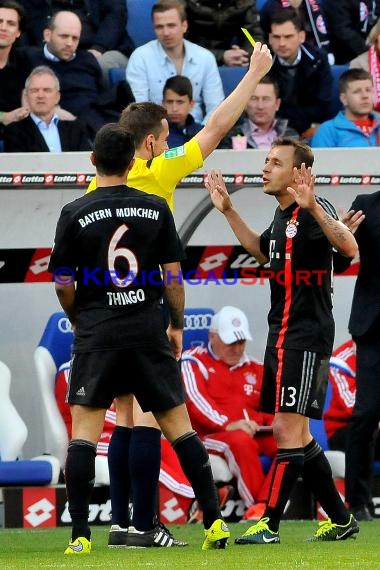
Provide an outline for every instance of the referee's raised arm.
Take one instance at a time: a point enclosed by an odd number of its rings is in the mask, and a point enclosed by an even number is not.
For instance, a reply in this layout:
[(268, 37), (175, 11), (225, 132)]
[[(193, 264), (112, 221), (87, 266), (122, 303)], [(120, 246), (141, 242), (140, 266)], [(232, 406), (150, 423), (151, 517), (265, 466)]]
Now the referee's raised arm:
[(243, 112), (245, 107), (260, 81), (269, 71), (272, 65), (272, 56), (267, 45), (257, 42), (254, 47), (247, 72), (236, 87), (228, 97), (215, 109), (205, 127), (195, 135), (200, 147), (204, 159), (208, 157), (218, 145), (221, 140), (235, 124)]

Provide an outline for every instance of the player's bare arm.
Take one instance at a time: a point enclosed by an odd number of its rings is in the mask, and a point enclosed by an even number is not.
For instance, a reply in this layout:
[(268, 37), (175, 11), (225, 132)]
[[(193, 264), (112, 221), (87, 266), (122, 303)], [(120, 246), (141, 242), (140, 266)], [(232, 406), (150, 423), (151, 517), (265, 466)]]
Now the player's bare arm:
[(343, 255), (347, 257), (354, 258), (358, 251), (358, 247), (355, 238), (349, 229), (340, 220), (336, 220), (323, 209), (316, 199), (314, 190), (315, 180), (315, 176), (312, 174), (311, 167), (306, 168), (304, 162), (299, 169), (294, 167), (294, 187), (288, 187), (287, 190), (293, 197), (300, 207), (308, 210), (320, 226), (322, 230), (333, 247)]
[(59, 283), (55, 283), (55, 290), (60, 304), (62, 308), (67, 315), (73, 328), (75, 327), (76, 316), (75, 295), (75, 283), (69, 282), (71, 277), (67, 276), (68, 284), (66, 285)]
[(164, 292), (168, 304), (170, 315), (170, 324), (167, 330), (168, 337), (173, 349), (176, 360), (181, 358), (183, 343), (184, 311), (185, 299), (183, 280), (180, 263), (175, 262), (162, 265), (163, 270)]
[(260, 251), (260, 234), (248, 226), (235, 209), (233, 205), (222, 176), (221, 170), (216, 171), (211, 170), (206, 177), (205, 184), (207, 190), (209, 191), (210, 197), (214, 205), (226, 218), (231, 228), (241, 244), (250, 254), (254, 256), (260, 265), (267, 263), (269, 259)]
[(204, 159), (210, 155), (215, 149), (223, 137), (232, 128), (239, 118), (252, 94), (255, 90), (261, 78), (268, 73), (272, 65), (272, 56), (267, 45), (257, 42), (254, 47), (251, 57), (248, 71), (234, 90), (218, 107), (212, 114), (209, 120), (203, 129), (194, 136), (198, 141)]

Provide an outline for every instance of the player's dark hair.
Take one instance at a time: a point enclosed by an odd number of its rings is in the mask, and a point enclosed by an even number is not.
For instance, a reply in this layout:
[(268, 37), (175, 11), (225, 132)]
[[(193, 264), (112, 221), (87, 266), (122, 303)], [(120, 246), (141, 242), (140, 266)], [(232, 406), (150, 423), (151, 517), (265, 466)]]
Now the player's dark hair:
[(181, 75), (176, 75), (168, 78), (164, 86), (163, 91), (163, 96), (165, 99), (165, 94), (168, 89), (174, 91), (177, 95), (182, 96), (187, 96), (191, 102), (193, 98), (193, 91), (192, 84), (189, 78)]
[(160, 13), (165, 12), (172, 9), (176, 9), (178, 11), (180, 18), (182, 22), (187, 19), (186, 10), (184, 2), (181, 0), (159, 0), (153, 4), (151, 11), (152, 20), (155, 13)]
[(21, 32), (25, 31), (26, 23), (26, 13), (24, 7), (16, 1), (14, 0), (4, 0), (0, 1), (0, 8), (8, 9), (12, 9), (16, 11), (18, 15), (18, 21), (19, 29)]
[(282, 25), (283, 24), (289, 22), (293, 23), (298, 32), (304, 29), (302, 21), (297, 12), (293, 7), (288, 7), (286, 8), (279, 8), (274, 11), (270, 19), (270, 24)]
[(150, 102), (143, 102), (141, 103), (132, 103), (124, 109), (119, 120), (119, 124), (134, 137), (136, 147), (138, 147), (149, 134), (153, 134), (157, 140), (163, 129), (162, 124), (162, 120), (167, 118), (167, 112), (165, 108), (160, 105)]
[(101, 128), (95, 136), (93, 152), (95, 164), (97, 170), (99, 174), (109, 176), (113, 175), (122, 176), (126, 171), (130, 163), (134, 156), (135, 150), (133, 137), (118, 123), (108, 123)]
[(314, 162), (314, 156), (311, 148), (306, 144), (294, 139), (286, 138), (277, 138), (272, 144), (272, 148), (284, 146), (289, 146), (293, 147), (294, 151), (293, 166), (299, 168), (301, 167), (302, 163), (305, 163), (306, 167), (312, 167)]
[(264, 75), (259, 82), (259, 84), (266, 84), (273, 85), (274, 90), (276, 98), (279, 98), (280, 96), (280, 91), (278, 82), (272, 77), (268, 75)]
[(371, 74), (367, 71), (361, 68), (354, 68), (346, 70), (340, 77), (339, 80), (339, 93), (345, 93), (349, 84), (354, 81), (365, 80), (370, 80), (373, 84), (373, 79)]

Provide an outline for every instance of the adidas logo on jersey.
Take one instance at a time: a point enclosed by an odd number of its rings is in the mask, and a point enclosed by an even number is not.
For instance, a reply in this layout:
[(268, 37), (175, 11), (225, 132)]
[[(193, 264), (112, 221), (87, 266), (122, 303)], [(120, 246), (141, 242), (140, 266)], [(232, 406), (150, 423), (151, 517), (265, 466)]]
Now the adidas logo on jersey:
[(318, 409), (319, 409), (319, 406), (317, 400), (314, 400), (311, 405), (311, 407)]
[(86, 396), (86, 393), (84, 387), (82, 386), (81, 388), (77, 390), (76, 395), (79, 396)]

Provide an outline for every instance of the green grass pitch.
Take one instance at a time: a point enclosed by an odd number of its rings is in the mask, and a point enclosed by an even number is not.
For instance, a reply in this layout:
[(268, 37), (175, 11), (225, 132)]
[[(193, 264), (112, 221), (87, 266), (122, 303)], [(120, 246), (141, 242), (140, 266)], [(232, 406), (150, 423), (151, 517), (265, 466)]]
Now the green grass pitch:
[(231, 570), (235, 569), (266, 570), (301, 570), (380, 569), (380, 519), (370, 522), (361, 523), (360, 532), (355, 539), (332, 543), (309, 543), (304, 540), (315, 531), (317, 523), (312, 521), (284, 521), (280, 528), (281, 544), (250, 546), (235, 546), (233, 540), (244, 532), (248, 524), (230, 524), (231, 536), (230, 544), (226, 550), (202, 552), (201, 548), (203, 533), (201, 525), (184, 525), (171, 527), (177, 537), (188, 540), (190, 544), (187, 548), (115, 549), (107, 549), (108, 527), (92, 527), (93, 550), (89, 556), (64, 556), (63, 552), (68, 542), (70, 532), (68, 528), (32, 530), (22, 529), (0, 529), (0, 570), (71, 569), (81, 568), (101, 569), (171, 570), (180, 569)]

